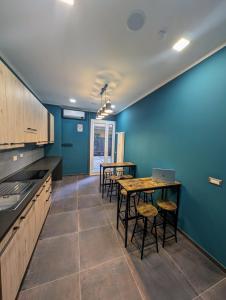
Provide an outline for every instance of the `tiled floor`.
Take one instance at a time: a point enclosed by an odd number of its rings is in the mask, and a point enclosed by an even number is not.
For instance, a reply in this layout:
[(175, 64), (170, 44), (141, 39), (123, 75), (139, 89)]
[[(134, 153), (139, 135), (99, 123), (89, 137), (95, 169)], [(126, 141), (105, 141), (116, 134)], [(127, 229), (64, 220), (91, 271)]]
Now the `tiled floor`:
[(116, 203), (109, 204), (106, 199), (102, 200), (98, 190), (98, 177), (68, 176), (54, 186), (53, 202), (41, 234), (18, 298), (20, 300), (72, 300), (119, 300), (123, 299), (130, 300), (140, 299), (161, 300), (187, 300), (191, 299), (204, 300), (226, 300), (226, 279), (224, 273), (185, 238), (180, 234), (178, 244), (174, 242), (169, 244), (164, 249), (160, 247), (158, 255), (153, 247), (145, 250), (145, 257), (141, 262), (139, 254), (134, 245), (129, 245), (128, 250), (124, 249), (120, 233), (115, 230), (116, 212)]

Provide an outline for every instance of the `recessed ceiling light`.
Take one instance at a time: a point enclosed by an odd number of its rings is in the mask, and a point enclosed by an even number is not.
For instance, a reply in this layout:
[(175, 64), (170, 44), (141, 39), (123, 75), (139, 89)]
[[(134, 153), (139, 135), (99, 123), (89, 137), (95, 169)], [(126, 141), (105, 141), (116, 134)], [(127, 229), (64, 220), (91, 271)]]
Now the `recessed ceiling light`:
[(74, 5), (74, 0), (60, 0), (60, 1), (72, 6)]
[(76, 99), (71, 98), (71, 99), (68, 100), (72, 103), (76, 103)]
[(190, 44), (190, 41), (184, 38), (182, 38), (176, 42), (173, 46), (173, 49), (179, 52), (181, 51)]
[(115, 105), (111, 105), (111, 107), (113, 110), (116, 106)]

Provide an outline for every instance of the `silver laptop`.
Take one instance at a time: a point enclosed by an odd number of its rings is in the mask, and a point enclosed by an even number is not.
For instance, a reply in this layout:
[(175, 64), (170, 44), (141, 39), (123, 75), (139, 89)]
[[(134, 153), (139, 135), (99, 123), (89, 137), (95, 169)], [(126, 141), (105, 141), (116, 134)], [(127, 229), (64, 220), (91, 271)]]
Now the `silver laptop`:
[(157, 168), (153, 168), (152, 171), (152, 177), (156, 179), (168, 182), (175, 182), (175, 174), (176, 174), (175, 170), (169, 169), (163, 169)]

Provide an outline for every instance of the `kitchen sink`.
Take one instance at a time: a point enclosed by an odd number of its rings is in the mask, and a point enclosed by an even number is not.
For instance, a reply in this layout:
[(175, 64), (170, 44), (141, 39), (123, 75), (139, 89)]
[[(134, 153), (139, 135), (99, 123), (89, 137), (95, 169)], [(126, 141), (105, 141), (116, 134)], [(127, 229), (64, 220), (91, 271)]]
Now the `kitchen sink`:
[(10, 208), (15, 209), (21, 204), (23, 199), (22, 200), (20, 195), (7, 195), (5, 196), (0, 196), (0, 211), (10, 209)]
[(22, 171), (17, 173), (6, 180), (6, 182), (24, 181), (31, 180), (39, 180), (41, 179), (47, 174), (48, 170), (24, 170)]
[(27, 192), (29, 192), (33, 187), (35, 183), (31, 181), (27, 181), (21, 182), (22, 181), (18, 181), (14, 182), (4, 182), (0, 184), (0, 211), (10, 209), (14, 210), (18, 208), (23, 201)]

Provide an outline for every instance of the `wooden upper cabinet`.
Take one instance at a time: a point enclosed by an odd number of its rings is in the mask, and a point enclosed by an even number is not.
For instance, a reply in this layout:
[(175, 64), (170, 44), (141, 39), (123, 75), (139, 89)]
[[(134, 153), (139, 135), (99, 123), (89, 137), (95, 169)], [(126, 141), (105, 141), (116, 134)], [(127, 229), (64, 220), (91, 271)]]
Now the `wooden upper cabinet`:
[(0, 62), (0, 149), (4, 147), (9, 143), (8, 134), (8, 129), (7, 110), (7, 104), (6, 99), (5, 84), (4, 67), (3, 63)]
[(24, 140), (23, 133), (23, 104), (24, 98), (23, 96), (22, 85), (12, 72), (8, 69), (6, 67), (4, 71), (5, 77), (5, 87), (6, 95), (7, 109), (8, 135), (8, 139), (10, 144), (23, 144)]
[(12, 148), (22, 146), (26, 143), (36, 143), (43, 144), (48, 143), (48, 111), (37, 99), (11, 71), (5, 64), (0, 61), (0, 123), (0, 150), (3, 149)]

